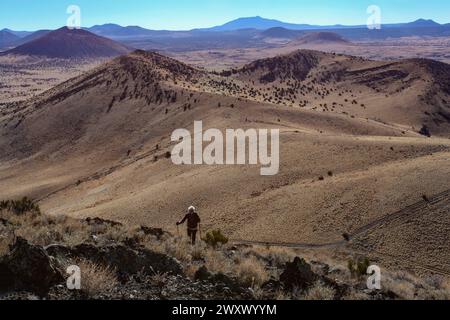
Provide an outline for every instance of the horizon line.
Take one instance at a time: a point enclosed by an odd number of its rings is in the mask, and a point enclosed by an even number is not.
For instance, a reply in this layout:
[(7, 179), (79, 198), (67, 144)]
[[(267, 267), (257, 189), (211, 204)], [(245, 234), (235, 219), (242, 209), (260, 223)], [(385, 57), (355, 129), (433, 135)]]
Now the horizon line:
[[(99, 23), (88, 26), (81, 26), (82, 29), (89, 29), (98, 26), (113, 25), (118, 26), (124, 28), (133, 27), (137, 27), (148, 30), (153, 31), (159, 31), (182, 32), (188, 32), (198, 30), (206, 30), (215, 28), (220, 27), (232, 22), (243, 19), (258, 18), (275, 21), (286, 24), (299, 25), (309, 26), (314, 27), (345, 27), (349, 28), (353, 27), (355, 28), (365, 26), (365, 24), (354, 24), (356, 25), (348, 24), (333, 24), (329, 25), (315, 24), (292, 22), (288, 22), (277, 19), (267, 18), (257, 15), (258, 16), (239, 17), (228, 21), (224, 23), (208, 27), (198, 27), (190, 29), (154, 29), (150, 27), (144, 27), (141, 25), (124, 25), (112, 22)], [(419, 21), (428, 21), (436, 23), (443, 27), (450, 22), (440, 23), (433, 19), (423, 18), (419, 18), (412, 21), (406, 22), (396, 22), (382, 23), (381, 26), (386, 25), (397, 25), (413, 23)], [(50, 28), (48, 29), (44, 28), (32, 30), (18, 30), (12, 29), (8, 27), (3, 27), (0, 31), (9, 30), (15, 32), (35, 32), (43, 30), (48, 30), (52, 31), (60, 29), (67, 26), (63, 25), (54, 29)], [(235, 29), (238, 30), (248, 29), (252, 29), (259, 30), (255, 28), (243, 28), (241, 29)]]

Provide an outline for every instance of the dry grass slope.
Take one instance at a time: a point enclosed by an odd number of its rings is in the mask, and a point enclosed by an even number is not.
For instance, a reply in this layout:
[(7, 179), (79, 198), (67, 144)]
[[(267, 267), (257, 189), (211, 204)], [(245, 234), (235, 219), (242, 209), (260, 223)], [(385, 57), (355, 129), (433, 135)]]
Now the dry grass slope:
[[(7, 237), (13, 229), (17, 237), (23, 237), (33, 245), (42, 246), (43, 250), (53, 250), (50, 248), (87, 248), (103, 250), (110, 248), (121, 247), (122, 253), (138, 248), (155, 251), (179, 259), (185, 275), (177, 276), (162, 272), (142, 272), (126, 275), (125, 271), (117, 269), (111, 265), (104, 265), (94, 262), (95, 256), (81, 259), (75, 256), (68, 260), (63, 260), (57, 255), (51, 261), (60, 261), (63, 271), (67, 265), (78, 265), (82, 271), (81, 293), (75, 292), (71, 293), (61, 289), (50, 290), (48, 298), (67, 299), (106, 299), (111, 298), (131, 299), (136, 298), (135, 282), (144, 283), (144, 287), (138, 287), (142, 294), (155, 298), (163, 292), (182, 285), (194, 288), (198, 283), (211, 281), (217, 286), (219, 282), (227, 281), (229, 286), (233, 284), (248, 292), (247, 298), (256, 299), (290, 299), (323, 300), (346, 299), (449, 299), (450, 289), (448, 279), (438, 276), (418, 278), (409, 273), (383, 270), (383, 291), (375, 292), (364, 289), (365, 278), (356, 277), (344, 266), (347, 255), (319, 257), (304, 251), (277, 248), (227, 245), (216, 247), (209, 246), (202, 242), (195, 246), (189, 245), (185, 239), (165, 233), (158, 237), (145, 231), (151, 229), (133, 225), (123, 225), (113, 221), (97, 219), (80, 220), (64, 216), (54, 217), (32, 212), (19, 215), (9, 210), (1, 210), (0, 236), (3, 244), (13, 245), (15, 239)], [(299, 255), (307, 257), (313, 272), (322, 278), (306, 289), (295, 287), (290, 291), (283, 286), (270, 287), (279, 280), (286, 264)], [(173, 293), (178, 296), (188, 294), (183, 298), (192, 298), (193, 292), (183, 293), (182, 289)], [(4, 257), (10, 253), (6, 250), (0, 253), (0, 266)], [(223, 286), (217, 289), (230, 298), (236, 293), (223, 293)], [(110, 261), (116, 263), (119, 258), (116, 256)], [(46, 239), (42, 238), (41, 234), (47, 234)]]

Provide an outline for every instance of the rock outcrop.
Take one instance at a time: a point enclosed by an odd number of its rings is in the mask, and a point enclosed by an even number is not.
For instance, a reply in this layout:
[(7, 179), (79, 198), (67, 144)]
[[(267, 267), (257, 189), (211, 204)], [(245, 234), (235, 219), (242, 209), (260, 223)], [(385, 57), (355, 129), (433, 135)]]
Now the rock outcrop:
[(280, 280), (286, 288), (291, 289), (297, 288), (303, 290), (304, 290), (312, 286), (318, 278), (318, 277), (312, 270), (311, 266), (303, 259), (296, 257), (293, 262), (288, 262), (285, 267), (284, 272), (280, 276)]
[(0, 263), (0, 291), (5, 292), (9, 290), (28, 290), (39, 295), (45, 295), (51, 287), (64, 281), (62, 274), (56, 260), (48, 255), (42, 247), (29, 244), (28, 241), (22, 238), (17, 238), (15, 242), (12, 246), (9, 254), (1, 258)]
[(166, 255), (142, 248), (134, 249), (121, 244), (104, 246), (100, 247), (92, 244), (82, 244), (74, 247), (70, 247), (58, 245), (50, 246), (46, 247), (46, 252), (50, 255), (58, 259), (86, 259), (98, 264), (108, 266), (115, 270), (120, 274), (133, 275), (142, 272), (146, 274), (165, 273), (175, 275), (179, 275), (183, 273), (182, 267), (177, 260)]

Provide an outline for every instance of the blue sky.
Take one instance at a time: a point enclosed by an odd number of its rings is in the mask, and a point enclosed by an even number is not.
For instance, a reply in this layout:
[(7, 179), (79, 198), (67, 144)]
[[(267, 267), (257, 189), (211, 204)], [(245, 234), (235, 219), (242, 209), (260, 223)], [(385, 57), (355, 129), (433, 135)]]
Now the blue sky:
[(374, 4), (379, 6), (382, 10), (382, 23), (407, 22), (422, 18), (432, 19), (441, 23), (450, 23), (450, 1), (438, 0), (322, 0), (143, 0), (0, 0), (0, 29), (7, 27), (12, 29), (19, 30), (54, 29), (65, 25), (68, 16), (66, 10), (69, 5), (75, 4), (81, 8), (82, 25), (87, 27), (97, 24), (110, 23), (117, 23), (123, 25), (138, 25), (153, 29), (185, 30), (200, 27), (207, 27), (222, 24), (238, 17), (254, 16), (258, 15), (263, 17), (277, 19), (288, 22), (326, 25), (337, 24), (365, 24), (368, 16), (366, 10), (368, 6)]

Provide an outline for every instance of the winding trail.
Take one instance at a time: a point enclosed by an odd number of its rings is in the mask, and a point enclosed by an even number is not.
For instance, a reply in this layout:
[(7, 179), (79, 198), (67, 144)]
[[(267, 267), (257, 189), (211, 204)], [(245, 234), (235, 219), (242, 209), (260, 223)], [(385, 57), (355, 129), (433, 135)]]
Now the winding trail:
[[(445, 205), (450, 205), (450, 189), (449, 189), (428, 199), (424, 199), (399, 210), (391, 214), (386, 215), (367, 224), (359, 228), (349, 235), (349, 241), (343, 240), (325, 243), (298, 243), (276, 242), (253, 241), (247, 240), (232, 240), (234, 244), (254, 245), (300, 249), (316, 249), (339, 248), (344, 247), (352, 240), (386, 223), (405, 218), (411, 217), (420, 213), (427, 209), (431, 206), (440, 204)], [(414, 266), (423, 269), (427, 271), (443, 275), (450, 277), (450, 272), (426, 265), (416, 265)], [(372, 251), (370, 252), (396, 260), (400, 260), (400, 258), (380, 252)], [(360, 253), (365, 254), (365, 252), (359, 252), (352, 250), (355, 253)]]

